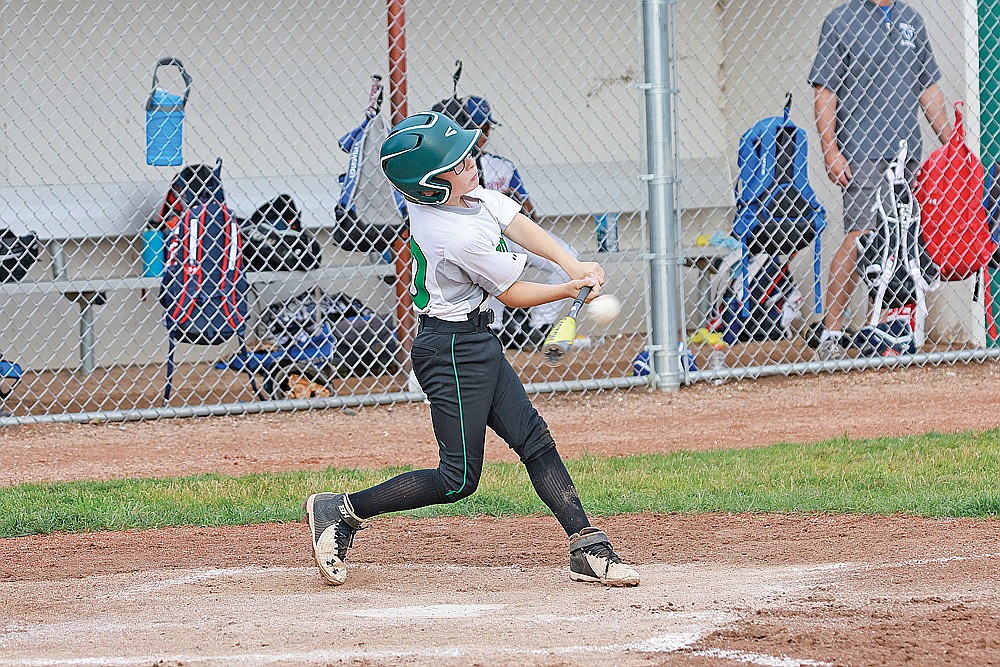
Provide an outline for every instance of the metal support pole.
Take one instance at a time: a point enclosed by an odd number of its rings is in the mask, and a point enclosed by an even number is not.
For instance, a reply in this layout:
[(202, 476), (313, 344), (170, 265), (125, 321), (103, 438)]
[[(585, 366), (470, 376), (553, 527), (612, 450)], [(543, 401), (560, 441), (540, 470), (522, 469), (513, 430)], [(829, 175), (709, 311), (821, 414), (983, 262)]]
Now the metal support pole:
[(673, 123), (673, 97), (677, 92), (671, 81), (670, 50), (670, 30), (675, 0), (643, 0), (643, 44), (645, 81), (641, 86), (645, 97), (647, 172), (642, 178), (647, 182), (650, 255), (650, 354), (657, 388), (664, 391), (675, 391), (679, 389), (681, 378), (679, 351), (680, 330), (679, 277), (680, 266), (678, 225), (675, 214), (675, 189)]

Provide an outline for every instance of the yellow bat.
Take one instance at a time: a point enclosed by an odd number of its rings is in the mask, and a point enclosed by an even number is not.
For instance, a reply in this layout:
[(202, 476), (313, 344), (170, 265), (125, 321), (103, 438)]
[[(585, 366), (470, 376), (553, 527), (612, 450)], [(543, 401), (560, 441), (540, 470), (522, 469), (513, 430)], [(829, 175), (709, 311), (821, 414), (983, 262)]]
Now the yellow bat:
[(565, 354), (576, 338), (576, 316), (590, 293), (592, 288), (588, 286), (582, 288), (574, 300), (569, 313), (555, 324), (549, 332), (543, 344), (542, 349), (545, 356), (546, 364), (550, 366), (559, 366), (564, 360)]

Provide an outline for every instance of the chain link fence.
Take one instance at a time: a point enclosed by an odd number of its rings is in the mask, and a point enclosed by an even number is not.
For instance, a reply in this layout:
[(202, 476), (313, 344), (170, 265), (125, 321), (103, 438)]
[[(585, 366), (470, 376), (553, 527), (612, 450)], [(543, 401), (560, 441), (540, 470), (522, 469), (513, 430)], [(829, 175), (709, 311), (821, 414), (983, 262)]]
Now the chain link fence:
[[(540, 334), (568, 308), (503, 313), (498, 320), (513, 364), (535, 390), (630, 386), (633, 360), (645, 344), (644, 199), (639, 180), (641, 154), (640, 21), (636, 3), (611, 3), (597, 11), (580, 12), (577, 4), (517, 1), (500, 6), (446, 1), (407, 3), (405, 14), (388, 14), (403, 3), (272, 0), (265, 2), (78, 2), (6, 3), (2, 8), (4, 119), (0, 228), (18, 269), (3, 276), (0, 344), (8, 386), (22, 370), (21, 381), (4, 401), (5, 422), (45, 419), (146, 418), (419, 399), (420, 395), (410, 376), (406, 348), (413, 326), (398, 276), (406, 266), (389, 246), (403, 221), (377, 167), (378, 145), (404, 98), (410, 112), (428, 109), (442, 98), (479, 96), (490, 102), (494, 119), (486, 149), (493, 157), (488, 186), (526, 192), (535, 219), (584, 258), (603, 261), (625, 309), (610, 328), (581, 322), (576, 352), (564, 367), (548, 368), (537, 350)], [(173, 239), (184, 242), (185, 185), (220, 157), (225, 201), (240, 225), (248, 307), (244, 353), (236, 334), (217, 345), (177, 343), (170, 399), (164, 402), (168, 330), (159, 294)], [(526, 272), (528, 280), (563, 280), (541, 261)], [(374, 75), (382, 78), (383, 100), (370, 99)], [(463, 63), (462, 77), (453, 84), (457, 59)], [(343, 173), (354, 190), (345, 200)], [(363, 150), (352, 154), (351, 132)], [(355, 131), (367, 120), (367, 139)], [(391, 50), (405, 48), (405, 64)]]
[[(498, 312), (497, 327), (515, 367), (533, 392), (615, 389), (649, 383), (648, 326), (655, 309), (679, 308), (683, 381), (903, 362), (982, 358), (991, 354), (983, 304), (1000, 283), (989, 271), (976, 297), (975, 279), (945, 283), (927, 296), (925, 339), (917, 354), (890, 358), (849, 344), (837, 357), (817, 357), (811, 243), (768, 262), (754, 253), (753, 272), (785, 276), (767, 319), (734, 331), (743, 313), (723, 315), (742, 284), (742, 260), (733, 236), (740, 136), (759, 119), (780, 114), (790, 91), (790, 119), (807, 132), (809, 181), (826, 212), (819, 275), (825, 291), (844, 231), (841, 193), (827, 177), (817, 132), (809, 76), (824, 18), (836, 2), (681, 0), (669, 4), (672, 80), (679, 91), (671, 130), (679, 181), (676, 198), (678, 299), (650, 304), (643, 85), (643, 3), (510, 2), (500, 5), (442, 1), (351, 3), (271, 2), (7, 3), (0, 10), (5, 53), (0, 228), (5, 229), (0, 344), (5, 393), (3, 422), (135, 418), (323, 407), (420, 399), (405, 352), (415, 324), (406, 300), (408, 264), (399, 235), (403, 218), (374, 161), (380, 138), (401, 113), (423, 110), (450, 98), (488, 100), (491, 125), (480, 168), (487, 185), (524, 198), (526, 211), (582, 258), (601, 261), (625, 309), (612, 326), (583, 321), (568, 365), (548, 368), (537, 348), (545, 329), (569, 307)], [(210, 173), (219, 157), (226, 205), (239, 224), (246, 293), (245, 349), (237, 334), (213, 345), (177, 343), (170, 398), (165, 401), (169, 309), (158, 298), (171, 253), (184, 238), (183, 215), (193, 177)], [(996, 73), (991, 44), (999, 2), (913, 2), (924, 17), (946, 100), (964, 99), (969, 146), (996, 162), (996, 104), (988, 91)], [(844, 319), (853, 337), (871, 319), (865, 288), (858, 289)], [(563, 276), (541, 261), (529, 267), (526, 279), (561, 281)], [(924, 157), (938, 144), (922, 120)]]

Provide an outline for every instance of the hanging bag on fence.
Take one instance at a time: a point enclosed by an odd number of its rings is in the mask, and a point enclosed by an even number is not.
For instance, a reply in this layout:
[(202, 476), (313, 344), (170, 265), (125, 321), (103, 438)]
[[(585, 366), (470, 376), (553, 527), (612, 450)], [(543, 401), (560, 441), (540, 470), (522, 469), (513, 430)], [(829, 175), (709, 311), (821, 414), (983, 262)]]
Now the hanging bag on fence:
[(917, 173), (914, 195), (921, 208), (922, 236), (930, 257), (939, 268), (941, 279), (947, 281), (963, 280), (981, 273), (987, 266), (997, 248), (991, 236), (984, 201), (984, 168), (979, 159), (965, 143), (966, 134), (962, 114), (963, 101), (955, 102), (955, 126), (949, 140), (941, 147), (932, 152)]
[[(204, 164), (186, 167), (178, 177), (183, 189), (182, 199), (187, 206), (169, 239), (159, 301), (166, 311), (165, 318), (169, 343), (164, 401), (169, 400), (174, 366), (174, 352), (176, 343), (215, 345), (226, 342), (235, 335), (239, 338), (240, 350), (245, 351), (245, 333), (248, 310), (247, 294), (248, 286), (243, 270), (242, 243), (237, 220), (230, 212), (226, 204), (221, 179), (221, 157), (213, 169)], [(257, 389), (251, 374), (251, 382), (256, 393)]]
[(462, 60), (455, 60), (456, 69), (453, 75), (453, 93), (451, 97), (440, 100), (433, 105), (430, 110), (441, 113), (451, 118), (463, 128), (468, 129), (475, 129), (478, 127), (473, 121), (469, 113), (466, 108), (465, 100), (457, 95), (457, 88), (462, 72)]
[[(151, 91), (146, 104), (146, 164), (157, 166), (179, 166), (183, 164), (183, 125), (185, 109), (189, 97), (192, 80), (179, 59), (171, 57), (160, 58), (154, 68)], [(182, 95), (171, 93), (159, 86), (158, 73), (160, 67), (177, 67), (186, 87)]]
[(801, 316), (802, 296), (795, 285), (790, 272), (790, 260), (783, 261), (777, 256), (758, 254), (751, 257), (748, 269), (749, 301), (745, 300), (743, 294), (744, 279), (740, 262), (736, 262), (731, 273), (725, 267), (721, 272), (730, 277), (709, 318), (707, 329), (721, 335), (729, 346), (740, 342), (788, 340), (792, 335), (794, 321)]
[(791, 94), (786, 95), (783, 116), (764, 118), (746, 131), (740, 140), (738, 158), (739, 178), (736, 190), (736, 212), (732, 234), (742, 243), (742, 261), (744, 280), (744, 317), (749, 317), (749, 269), (750, 255), (762, 253), (773, 256), (789, 256), (810, 244), (814, 246), (813, 272), (814, 276), (815, 313), (822, 312), (820, 275), (821, 249), (821, 235), (826, 225), (825, 209), (819, 202), (808, 180), (806, 132), (790, 120)]
[(36, 261), (39, 250), (39, 242), (37, 234), (18, 235), (8, 229), (0, 229), (0, 283), (17, 282), (23, 279), (30, 268)]
[(379, 149), (387, 134), (381, 114), (383, 91), (381, 76), (372, 76), (368, 107), (362, 124), (339, 139), (340, 148), (350, 154), (347, 171), (341, 177), (341, 195), (336, 208), (336, 225), (332, 234), (333, 239), (341, 248), (350, 251), (385, 253), (400, 234), (406, 219), (406, 209), (402, 198), (389, 182), (380, 165)]

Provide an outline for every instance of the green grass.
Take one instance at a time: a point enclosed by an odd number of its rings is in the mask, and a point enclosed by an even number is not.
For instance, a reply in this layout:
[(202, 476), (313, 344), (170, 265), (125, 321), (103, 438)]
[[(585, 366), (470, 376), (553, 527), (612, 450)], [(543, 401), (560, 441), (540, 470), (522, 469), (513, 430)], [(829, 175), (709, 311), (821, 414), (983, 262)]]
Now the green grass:
[[(987, 432), (862, 440), (839, 439), (811, 445), (782, 444), (760, 449), (689, 452), (616, 458), (590, 456), (566, 462), (591, 515), (649, 512), (666, 513), (733, 512), (814, 512), (880, 514), (902, 513), (934, 517), (1000, 517), (1000, 429)], [(406, 468), (371, 471), (334, 469), (241, 476), (205, 475), (165, 479), (126, 479), (113, 481), (31, 484), (0, 488), (0, 537), (68, 531), (120, 530), (182, 525), (207, 526), (301, 520), (304, 497), (318, 490), (357, 490), (385, 480)], [(409, 513), (412, 517), (529, 515), (547, 511), (533, 492), (524, 469), (520, 465), (496, 464), (487, 466), (477, 494), (456, 504), (435, 506)]]

